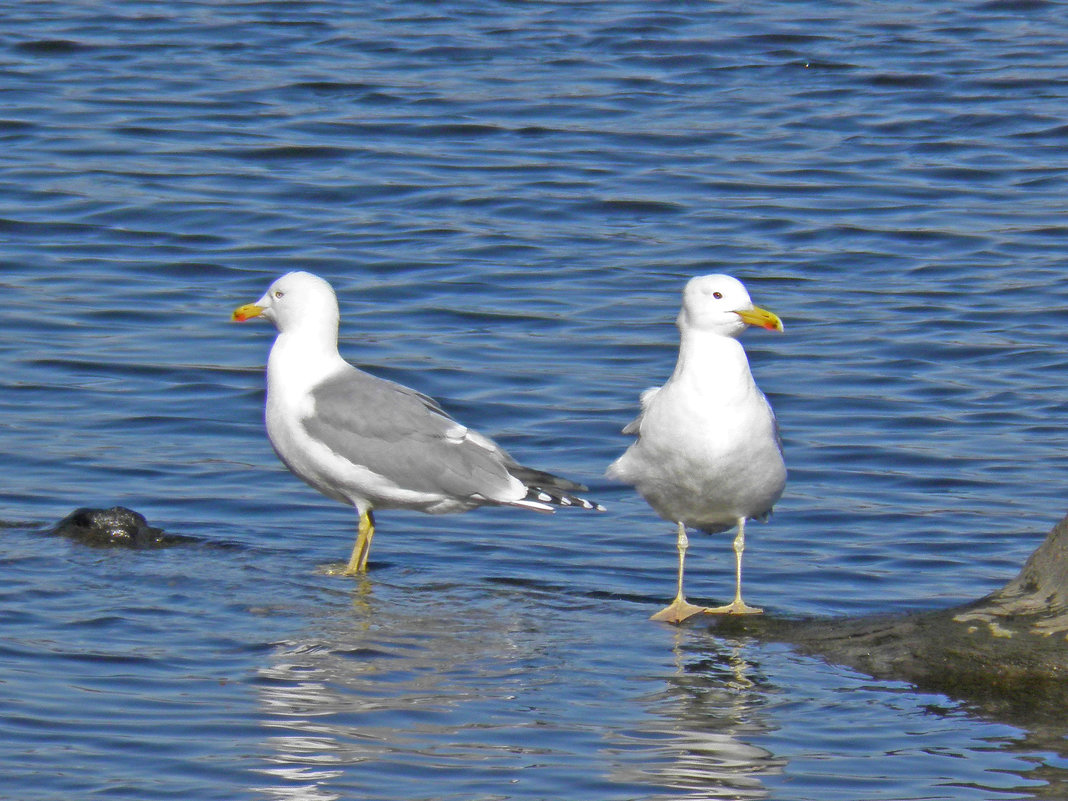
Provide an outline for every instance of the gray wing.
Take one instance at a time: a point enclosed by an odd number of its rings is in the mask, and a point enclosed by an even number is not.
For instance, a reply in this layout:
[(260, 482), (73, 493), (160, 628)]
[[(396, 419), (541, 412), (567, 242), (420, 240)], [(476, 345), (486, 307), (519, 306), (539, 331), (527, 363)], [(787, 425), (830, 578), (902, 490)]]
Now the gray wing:
[(623, 428), (621, 433), (636, 436), (639, 434), (643, 416), (654, 396), (660, 391), (661, 387), (652, 387), (643, 391), (640, 396), (640, 404), (641, 410), (636, 418)]
[[(771, 415), (775, 440), (780, 454), (784, 456), (783, 445), (780, 426), (774, 411), (769, 402), (768, 407)], [(764, 401), (767, 402), (766, 396)]]
[(506, 466), (511, 458), (491, 440), (467, 429), (449, 417), (433, 399), (401, 385), (352, 368), (325, 381), (313, 390), (314, 412), (302, 421), (308, 433), (351, 462), (366, 467), (404, 489), (439, 494), (453, 498), (480, 496), (493, 499), (508, 491), (512, 481)]

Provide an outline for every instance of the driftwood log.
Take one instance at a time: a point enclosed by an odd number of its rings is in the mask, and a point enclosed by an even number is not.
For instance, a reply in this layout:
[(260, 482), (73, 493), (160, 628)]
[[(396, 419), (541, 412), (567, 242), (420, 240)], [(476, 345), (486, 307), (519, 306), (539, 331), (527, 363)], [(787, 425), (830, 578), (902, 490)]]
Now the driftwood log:
[(1063, 518), (1029, 558), (1018, 575), (999, 590), (983, 598), (954, 608), (914, 613), (853, 618), (792, 620), (765, 616), (722, 616), (709, 619), (715, 633), (789, 643), (801, 652), (851, 667), (874, 678), (907, 681), (920, 689), (939, 692), (971, 703), (986, 715), (1034, 729), (1049, 724), (1061, 739), (1068, 726), (1064, 712), (1068, 698), (1068, 517)]

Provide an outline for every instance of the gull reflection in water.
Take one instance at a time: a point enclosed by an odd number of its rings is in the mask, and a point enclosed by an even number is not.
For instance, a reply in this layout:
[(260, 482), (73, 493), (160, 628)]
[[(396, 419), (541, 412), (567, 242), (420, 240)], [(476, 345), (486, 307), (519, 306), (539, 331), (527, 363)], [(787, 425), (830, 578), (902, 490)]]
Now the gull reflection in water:
[(678, 641), (664, 681), (665, 653), (660, 636), (641, 638), (621, 651), (619, 627), (605, 625), (601, 602), (588, 601), (588, 615), (557, 587), (495, 582), (394, 588), (377, 581), (371, 593), (359, 592), (345, 604), (322, 603), (303, 637), (277, 644), (257, 677), (267, 757), (261, 794), (282, 801), (321, 801), (344, 798), (461, 798), (566, 797), (571, 801), (617, 798), (766, 798), (760, 777), (781, 768), (781, 761), (746, 740), (765, 731), (759, 700), (767, 691), (758, 667), (745, 660), (741, 647), (687, 652)]
[(639, 734), (631, 738), (648, 749), (654, 740), (653, 757), (639, 772), (626, 778), (672, 789), (672, 799), (759, 799), (769, 797), (761, 776), (781, 773), (787, 761), (746, 740), (770, 730), (759, 714), (769, 688), (758, 666), (747, 660), (743, 646), (718, 641), (710, 654), (708, 640), (703, 641), (700, 653), (686, 654), (687, 630), (674, 632), (675, 673), (668, 678), (667, 686), (641, 699), (648, 716)]
[(257, 680), (272, 765), (261, 771), (271, 783), (260, 791), (275, 799), (471, 797), (556, 796), (559, 786), (575, 786), (578, 798), (603, 798), (611, 783), (605, 770), (587, 768), (599, 762), (603, 744), (604, 714), (630, 714), (602, 692), (615, 678), (587, 667), (587, 657), (604, 655), (608, 648), (590, 640), (587, 617), (574, 623), (549, 605), (563, 603), (555, 589), (485, 585), (444, 585), (392, 588), (377, 580), (372, 597), (358, 596), (347, 607), (323, 608), (302, 641), (279, 642)]
[(260, 671), (261, 701), (265, 709), (265, 727), (286, 732), (266, 738), (276, 766), (262, 769), (263, 773), (275, 780), (273, 785), (256, 788), (269, 797), (289, 801), (334, 801), (340, 797), (336, 792), (324, 790), (324, 786), (343, 775), (343, 766), (347, 760), (331, 727), (318, 724), (315, 718), (328, 714), (330, 693), (318, 670), (301, 657), (314, 655), (317, 646), (281, 644), (286, 660), (265, 667)]

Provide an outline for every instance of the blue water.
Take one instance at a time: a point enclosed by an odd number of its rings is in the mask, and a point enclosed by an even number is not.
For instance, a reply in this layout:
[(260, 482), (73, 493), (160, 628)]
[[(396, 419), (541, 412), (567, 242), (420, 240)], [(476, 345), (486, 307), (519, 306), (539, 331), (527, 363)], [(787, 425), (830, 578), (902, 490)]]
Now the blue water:
[[(131, 3), (0, 3), (0, 476), (0, 662), (0, 795), (14, 799), (590, 799), (1004, 799), (1068, 795), (1064, 730), (985, 714), (964, 703), (798, 656), (785, 647), (723, 637), (699, 623), (675, 629), (646, 620), (674, 591), (674, 532), (630, 491), (603, 479), (644, 388), (664, 381), (673, 366), (679, 293), (689, 275), (730, 271), (786, 323), (786, 335), (746, 334), (753, 368), (781, 421), (791, 480), (771, 522), (748, 530), (746, 599), (778, 615), (842, 615), (939, 607), (978, 597), (1005, 583), (1066, 509), (1068, 105), (1065, 5), (1037, 0), (910, 4), (824, 3)], [(496, 438), (524, 462), (587, 482), (609, 513), (540, 515), (500, 509), (443, 517), (383, 512), (366, 581), (326, 574), (351, 548), (355, 515), (304, 486), (278, 464), (262, 432), (263, 370), (272, 331), (227, 319), (281, 273), (300, 267), (327, 277), (341, 297), (343, 353), (363, 367), (436, 396), (459, 419)], [(195, 544), (153, 551), (94, 549), (41, 533), (76, 506), (128, 506)], [(695, 601), (724, 603), (732, 589), (729, 536), (693, 540), (687, 586)]]

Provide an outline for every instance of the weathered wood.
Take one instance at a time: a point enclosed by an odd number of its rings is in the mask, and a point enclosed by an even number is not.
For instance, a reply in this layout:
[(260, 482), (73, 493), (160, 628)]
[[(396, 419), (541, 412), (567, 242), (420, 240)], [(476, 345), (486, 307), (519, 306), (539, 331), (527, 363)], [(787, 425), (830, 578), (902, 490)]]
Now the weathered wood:
[(1000, 718), (1023, 716), (1030, 722), (1049, 713), (1059, 726), (1068, 696), (1068, 516), (1058, 523), (1012, 581), (996, 592), (974, 602), (947, 609), (907, 614), (831, 619), (787, 619), (772, 617), (710, 617), (710, 625), (719, 633), (790, 643), (801, 652), (851, 667), (876, 678), (907, 681), (922, 689), (936, 691), (977, 703)]

